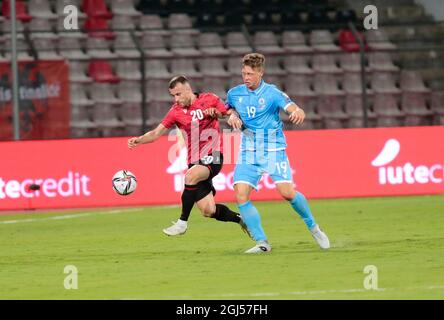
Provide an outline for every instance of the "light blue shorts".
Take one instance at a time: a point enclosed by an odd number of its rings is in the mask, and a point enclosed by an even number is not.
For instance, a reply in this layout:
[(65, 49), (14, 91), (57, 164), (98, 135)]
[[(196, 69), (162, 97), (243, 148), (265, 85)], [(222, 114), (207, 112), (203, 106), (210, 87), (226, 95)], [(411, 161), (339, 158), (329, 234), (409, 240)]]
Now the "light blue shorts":
[(267, 151), (263, 152), (247, 151), (241, 151), (239, 154), (234, 173), (234, 184), (241, 183), (245, 183), (251, 186), (257, 190), (259, 181), (264, 173), (268, 173), (275, 183), (293, 183), (291, 168), (289, 162), (288, 157), (285, 150), (280, 150), (278, 151)]

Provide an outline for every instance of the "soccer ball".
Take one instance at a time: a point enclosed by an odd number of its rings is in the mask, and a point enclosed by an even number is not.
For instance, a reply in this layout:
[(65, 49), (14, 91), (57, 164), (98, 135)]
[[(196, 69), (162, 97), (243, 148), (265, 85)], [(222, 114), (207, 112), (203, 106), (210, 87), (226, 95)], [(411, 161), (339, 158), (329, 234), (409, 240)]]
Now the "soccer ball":
[(120, 195), (128, 195), (134, 192), (137, 186), (137, 180), (134, 174), (127, 170), (120, 170), (113, 176), (112, 183), (114, 191)]

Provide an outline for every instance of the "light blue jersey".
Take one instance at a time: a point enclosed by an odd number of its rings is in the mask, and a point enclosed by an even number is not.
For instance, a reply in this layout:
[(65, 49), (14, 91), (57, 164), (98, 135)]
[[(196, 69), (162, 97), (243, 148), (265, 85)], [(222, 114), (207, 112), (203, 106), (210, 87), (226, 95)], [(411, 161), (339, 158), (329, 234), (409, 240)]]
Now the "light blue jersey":
[(291, 99), (274, 85), (262, 81), (258, 88), (252, 91), (244, 85), (239, 85), (229, 90), (227, 94), (227, 107), (235, 109), (240, 116), (245, 128), (242, 133), (241, 147), (241, 151), (247, 150), (250, 151), (277, 151), (286, 149), (286, 141), (282, 130), (283, 126), (279, 113), (280, 109), (286, 110), (289, 105), (293, 103)]

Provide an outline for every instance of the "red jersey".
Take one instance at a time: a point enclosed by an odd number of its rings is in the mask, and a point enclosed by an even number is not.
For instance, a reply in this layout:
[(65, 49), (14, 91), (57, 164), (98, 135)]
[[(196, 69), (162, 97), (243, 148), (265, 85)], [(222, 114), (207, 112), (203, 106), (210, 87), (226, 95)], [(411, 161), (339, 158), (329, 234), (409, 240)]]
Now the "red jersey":
[(204, 113), (205, 109), (215, 108), (223, 114), (228, 110), (219, 97), (212, 93), (199, 93), (193, 103), (187, 107), (183, 107), (175, 102), (161, 123), (168, 129), (175, 125), (180, 129), (186, 142), (188, 153), (188, 163), (196, 163), (205, 156), (211, 155), (213, 151), (217, 151), (221, 152), (223, 149), (223, 143), (220, 134), (219, 120)]

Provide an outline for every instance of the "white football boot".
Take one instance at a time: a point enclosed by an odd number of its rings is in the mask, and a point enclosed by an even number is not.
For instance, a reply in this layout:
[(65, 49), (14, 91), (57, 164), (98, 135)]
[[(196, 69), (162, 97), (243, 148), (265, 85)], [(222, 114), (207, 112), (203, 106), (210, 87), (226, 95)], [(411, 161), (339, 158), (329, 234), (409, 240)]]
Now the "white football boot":
[(320, 229), (318, 225), (317, 225), (310, 231), (313, 237), (316, 241), (320, 247), (322, 249), (326, 249), (330, 248), (330, 243), (328, 238), (326, 234)]
[(247, 253), (266, 253), (271, 251), (272, 249), (271, 245), (267, 242), (269, 241), (258, 241), (256, 245), (250, 249), (244, 252)]
[(163, 229), (163, 231), (166, 235), (171, 236), (181, 235), (185, 233), (187, 230), (187, 222), (179, 219), (176, 222), (172, 221), (173, 225), (167, 228)]

